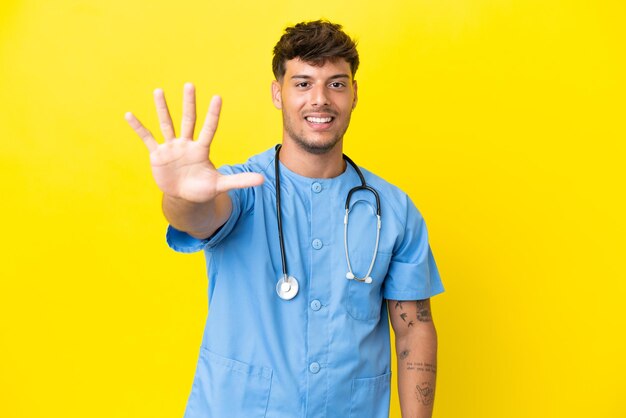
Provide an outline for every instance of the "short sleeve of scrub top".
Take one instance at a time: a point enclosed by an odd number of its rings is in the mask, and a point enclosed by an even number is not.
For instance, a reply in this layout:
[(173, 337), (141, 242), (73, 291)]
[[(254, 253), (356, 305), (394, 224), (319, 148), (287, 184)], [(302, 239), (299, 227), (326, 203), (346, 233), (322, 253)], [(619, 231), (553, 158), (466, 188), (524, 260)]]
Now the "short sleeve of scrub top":
[[(232, 231), (242, 213), (247, 210), (252, 206), (252, 194), (250, 189), (232, 189), (228, 193), (232, 203), (232, 211), (226, 223), (215, 232), (211, 237), (204, 239), (199, 239), (192, 236), (169, 225), (167, 229), (166, 240), (169, 247), (178, 252), (185, 253), (192, 253), (211, 248), (215, 246)], [(225, 175), (241, 173), (247, 170), (242, 166), (223, 166), (218, 169), (219, 172)]]
[(406, 196), (406, 223), (403, 235), (393, 252), (393, 256), (390, 263), (384, 285), (383, 295), (385, 299), (396, 300), (422, 300), (443, 292), (444, 290), (429, 242), (427, 229), (424, 219), (411, 200)]

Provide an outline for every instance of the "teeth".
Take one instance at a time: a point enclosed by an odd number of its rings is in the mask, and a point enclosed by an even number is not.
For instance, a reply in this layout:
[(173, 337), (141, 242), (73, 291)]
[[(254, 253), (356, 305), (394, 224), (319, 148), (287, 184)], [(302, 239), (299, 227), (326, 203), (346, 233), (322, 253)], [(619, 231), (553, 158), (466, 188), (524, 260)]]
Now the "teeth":
[(321, 118), (313, 117), (307, 117), (306, 120), (313, 123), (329, 123), (332, 119), (332, 117)]

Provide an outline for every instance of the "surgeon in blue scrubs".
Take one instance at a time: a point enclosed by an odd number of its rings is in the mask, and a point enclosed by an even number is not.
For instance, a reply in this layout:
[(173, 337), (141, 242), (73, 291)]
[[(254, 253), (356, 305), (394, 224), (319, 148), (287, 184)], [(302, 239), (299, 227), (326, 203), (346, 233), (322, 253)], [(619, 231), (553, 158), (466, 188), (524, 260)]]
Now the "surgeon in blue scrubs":
[[(184, 416), (189, 418), (212, 417), (338, 417), (381, 418), (389, 415), (391, 371), (389, 321), (394, 329), (398, 365), (396, 373), (403, 417), (432, 417), (436, 377), (437, 340), (429, 299), (443, 290), (423, 218), (404, 192), (362, 167), (362, 177), (343, 155), (343, 139), (358, 99), (355, 75), (360, 62), (354, 41), (337, 24), (317, 20), (288, 27), (274, 48), (272, 94), (273, 105), (282, 112), (283, 128), (282, 145), (250, 158), (245, 164), (214, 168), (209, 151), (218, 125), (222, 99), (213, 96), (204, 122), (194, 141), (196, 118), (194, 85), (185, 84), (182, 125), (176, 135), (162, 89), (153, 93), (164, 141), (160, 144), (130, 112), (125, 117), (149, 150), (153, 177), (163, 193), (163, 212), (170, 223), (166, 240), (176, 252), (204, 252), (207, 264), (209, 309), (194, 380)], [(348, 202), (349, 220), (346, 226), (346, 201), (351, 189), (364, 183), (378, 193), (379, 204), (374, 193), (363, 188), (355, 191)], [(380, 206), (380, 229), (376, 213)]]

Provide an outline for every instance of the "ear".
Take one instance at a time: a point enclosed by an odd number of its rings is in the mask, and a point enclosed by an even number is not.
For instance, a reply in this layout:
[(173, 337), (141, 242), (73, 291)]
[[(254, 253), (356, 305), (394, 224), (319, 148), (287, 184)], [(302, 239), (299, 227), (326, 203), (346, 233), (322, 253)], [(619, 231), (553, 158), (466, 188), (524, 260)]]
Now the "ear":
[(355, 79), (353, 82), (353, 87), (354, 97), (352, 107), (352, 109), (355, 109), (356, 106), (358, 101), (358, 89), (357, 82)]
[(271, 87), (272, 93), (272, 100), (274, 105), (278, 110), (282, 109), (281, 84), (277, 80), (273, 80), (272, 83)]

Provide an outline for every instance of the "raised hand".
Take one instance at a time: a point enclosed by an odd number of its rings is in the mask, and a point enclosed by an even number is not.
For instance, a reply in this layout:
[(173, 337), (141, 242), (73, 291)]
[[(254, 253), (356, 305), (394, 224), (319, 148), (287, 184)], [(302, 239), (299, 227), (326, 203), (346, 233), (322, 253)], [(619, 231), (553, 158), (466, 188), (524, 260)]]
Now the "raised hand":
[(196, 121), (196, 111), (195, 88), (191, 83), (187, 83), (184, 88), (183, 111), (180, 134), (177, 139), (163, 91), (159, 89), (155, 90), (154, 98), (161, 131), (165, 139), (164, 143), (159, 144), (148, 129), (130, 112), (125, 115), (126, 120), (143, 141), (150, 152), (150, 160), (153, 176), (157, 185), (166, 196), (195, 203), (204, 203), (212, 201), (218, 195), (231, 189), (257, 186), (263, 183), (263, 176), (255, 173), (246, 173), (231, 175), (221, 175), (210, 160), (210, 146), (217, 129), (221, 107), (221, 99), (218, 95), (212, 98), (206, 118), (196, 141), (193, 138)]

